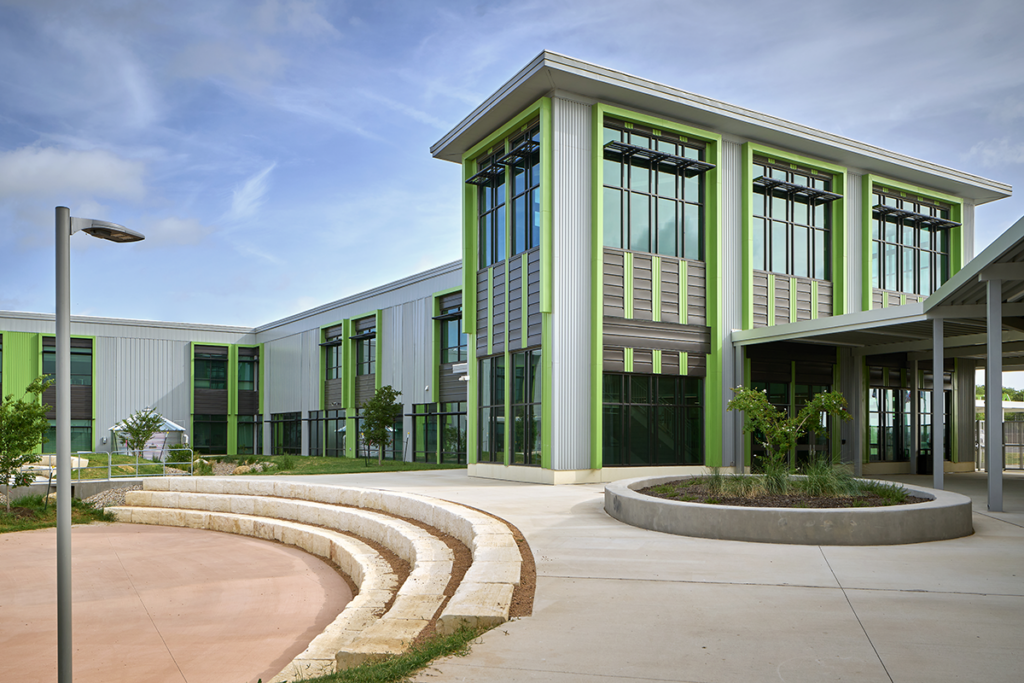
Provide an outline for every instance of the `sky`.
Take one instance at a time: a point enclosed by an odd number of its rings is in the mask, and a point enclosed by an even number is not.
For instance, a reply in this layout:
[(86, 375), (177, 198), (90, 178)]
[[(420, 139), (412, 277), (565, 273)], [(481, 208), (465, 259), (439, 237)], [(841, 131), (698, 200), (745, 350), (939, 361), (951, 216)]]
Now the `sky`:
[[(54, 311), (54, 206), (69, 206), (73, 215), (119, 222), (148, 236), (142, 244), (116, 245), (77, 234), (72, 241), (72, 314), (255, 326), (460, 258), (460, 179), (457, 165), (431, 158), (429, 148), (544, 48), (964, 171), (1024, 187), (1024, 3), (1001, 0), (732, 1), (648, 0), (385, 1), (247, 0), (0, 0), (0, 310)], [(977, 208), (977, 252), (1024, 214), (1024, 194)]]

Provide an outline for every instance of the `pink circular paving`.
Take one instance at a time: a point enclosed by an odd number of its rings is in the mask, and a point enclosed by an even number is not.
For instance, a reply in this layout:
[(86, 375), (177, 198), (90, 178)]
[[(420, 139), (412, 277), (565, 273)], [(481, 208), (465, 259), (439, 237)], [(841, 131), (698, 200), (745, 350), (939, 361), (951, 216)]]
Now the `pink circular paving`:
[[(243, 683), (271, 679), (338, 615), (352, 597), (347, 584), (333, 567), (302, 551), (271, 542), (204, 530), (122, 524), (74, 526), (72, 533), (73, 577), (74, 681), (78, 683), (132, 682)], [(0, 651), (3, 655), (3, 679), (23, 683), (56, 680), (56, 531), (48, 529), (0, 535)]]

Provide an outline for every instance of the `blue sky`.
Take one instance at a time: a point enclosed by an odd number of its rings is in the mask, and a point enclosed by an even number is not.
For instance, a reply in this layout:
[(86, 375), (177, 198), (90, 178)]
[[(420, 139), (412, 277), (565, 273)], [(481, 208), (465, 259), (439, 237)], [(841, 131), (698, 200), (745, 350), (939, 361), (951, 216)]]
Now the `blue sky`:
[[(431, 159), (428, 147), (544, 48), (1024, 188), (1024, 3), (867, 0), (848, 2), (533, 1), (489, 2), (143, 1), (0, 0), (0, 310), (53, 311), (53, 207), (67, 204), (74, 214), (119, 222), (148, 235), (142, 244), (121, 247), (79, 235), (73, 240), (73, 314), (256, 325), (459, 258), (459, 174), (456, 165)], [(978, 250), (1024, 214), (1024, 199), (1017, 197), (978, 208)]]

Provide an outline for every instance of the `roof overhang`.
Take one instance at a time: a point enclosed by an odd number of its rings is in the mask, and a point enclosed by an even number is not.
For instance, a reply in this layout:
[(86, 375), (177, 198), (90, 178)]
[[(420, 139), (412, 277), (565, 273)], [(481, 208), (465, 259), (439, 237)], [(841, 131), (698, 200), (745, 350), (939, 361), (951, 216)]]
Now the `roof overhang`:
[(705, 128), (726, 135), (788, 150), (867, 173), (872, 173), (931, 188), (981, 204), (1010, 196), (1010, 185), (924, 161), (761, 113), (555, 53), (544, 51), (501, 87), (431, 148), (432, 156), (459, 164), (467, 151), (539, 98), (554, 93), (561, 93), (579, 101), (605, 103)]

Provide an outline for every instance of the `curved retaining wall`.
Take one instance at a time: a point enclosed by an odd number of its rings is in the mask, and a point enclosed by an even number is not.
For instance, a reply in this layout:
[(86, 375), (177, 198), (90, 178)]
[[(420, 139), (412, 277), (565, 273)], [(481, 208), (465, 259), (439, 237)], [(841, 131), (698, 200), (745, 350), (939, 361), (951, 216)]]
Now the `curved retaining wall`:
[(627, 524), (660, 532), (704, 538), (772, 543), (819, 545), (893, 545), (959, 538), (973, 533), (971, 499), (952, 492), (903, 485), (912, 495), (932, 499), (923, 503), (882, 507), (825, 509), (805, 508), (764, 508), (717, 505), (667, 500), (637, 493), (639, 489), (688, 478), (676, 475), (623, 480), (605, 485), (605, 510), (612, 517)]

